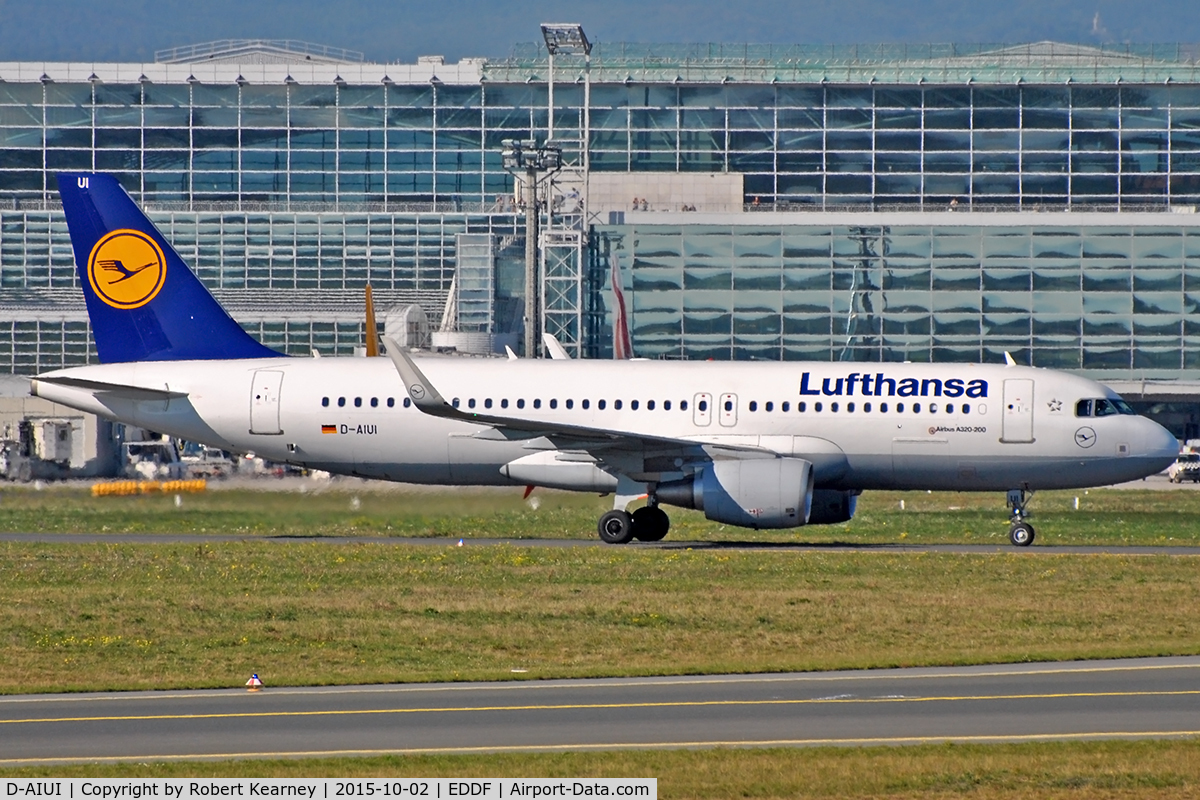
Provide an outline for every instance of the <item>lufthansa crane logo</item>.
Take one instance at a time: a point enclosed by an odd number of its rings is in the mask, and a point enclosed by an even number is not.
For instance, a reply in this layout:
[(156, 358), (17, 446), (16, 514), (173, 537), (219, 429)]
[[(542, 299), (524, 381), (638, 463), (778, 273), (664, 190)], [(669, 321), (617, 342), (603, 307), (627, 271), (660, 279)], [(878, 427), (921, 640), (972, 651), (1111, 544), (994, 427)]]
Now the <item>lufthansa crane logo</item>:
[(150, 302), (161, 289), (165, 280), (166, 266), (164, 254), (158, 244), (149, 236), (136, 230), (122, 229), (110, 232), (99, 240), (92, 250), (88, 262), (88, 276), (91, 287), (97, 296), (107, 304), (118, 309), (136, 309)]

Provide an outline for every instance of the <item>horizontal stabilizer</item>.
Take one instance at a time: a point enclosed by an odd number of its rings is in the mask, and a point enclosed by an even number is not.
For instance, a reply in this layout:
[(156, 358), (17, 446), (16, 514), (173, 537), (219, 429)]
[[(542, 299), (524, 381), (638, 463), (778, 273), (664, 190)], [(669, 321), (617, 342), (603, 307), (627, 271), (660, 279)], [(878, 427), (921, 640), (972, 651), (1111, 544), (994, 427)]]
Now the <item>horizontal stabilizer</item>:
[(167, 388), (160, 389), (67, 377), (41, 377), (32, 380), (31, 391), (32, 396), (38, 396), (38, 384), (48, 384), (81, 389), (91, 392), (103, 392), (134, 400), (163, 400), (187, 397), (187, 392), (173, 391)]

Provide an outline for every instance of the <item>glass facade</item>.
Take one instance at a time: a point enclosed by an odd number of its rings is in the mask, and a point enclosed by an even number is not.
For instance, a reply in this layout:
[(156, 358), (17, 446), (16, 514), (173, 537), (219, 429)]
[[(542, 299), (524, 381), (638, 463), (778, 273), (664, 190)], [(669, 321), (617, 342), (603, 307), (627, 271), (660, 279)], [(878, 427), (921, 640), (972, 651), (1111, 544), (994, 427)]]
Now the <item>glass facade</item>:
[[(151, 212), (150, 217), (205, 284), (247, 329), (268, 345), (293, 355), (305, 355), (315, 348), (328, 355), (350, 355), (362, 342), (363, 285), (371, 282), (380, 314), (392, 305), (415, 303), (437, 319), (448, 295), (458, 259), (456, 237), (461, 234), (482, 234), (513, 241), (518, 220), (510, 214), (399, 213), (179, 212)], [(62, 211), (0, 210), (0, 370), (23, 374), (95, 360), (66, 224)]]
[[(555, 87), (557, 135), (588, 136), (592, 172), (741, 172), (748, 205), (869, 205), (1130, 206), (1200, 203), (1200, 85), (1025, 85), (1015, 86), (695, 85), (593, 84), (585, 115), (581, 85)], [(254, 85), (47, 83), (0, 83), (0, 204), (53, 200), (56, 170), (113, 171), (134, 196), (147, 203), (344, 204), (403, 209), (406, 203), (440, 203), (452, 210), (485, 208), (513, 190), (500, 158), (500, 140), (547, 135), (546, 85), (481, 83), (475, 86)]]
[(818, 222), (815, 215), (792, 215), (787, 223), (754, 224), (752, 219), (718, 225), (634, 223), (597, 229), (596, 269), (620, 265), (635, 352), (641, 357), (838, 361), (1003, 362), (1006, 350), (1020, 363), (1103, 376), (1200, 374), (1200, 221), (1170, 225), (1163, 215), (1124, 215), (1107, 224), (1066, 225), (1065, 215), (995, 214), (987, 224), (938, 213), (927, 224), (891, 224), (887, 214), (874, 214), (856, 224)]
[[(1200, 372), (1192, 317), (1200, 291), (1200, 226), (1196, 215), (1140, 212), (1189, 211), (1200, 205), (1200, 78), (1194, 51), (1181, 47), (979, 46), (790, 47), (597, 45), (587, 71), (578, 57), (557, 59), (552, 118), (545, 50), (518, 47), (507, 60), (407, 65), (322, 63), (0, 64), (0, 368), (26, 373), (94, 360), (53, 175), (62, 169), (114, 172), (238, 320), (268, 344), (290, 353), (346, 353), (361, 340), (361, 291), (369, 281), (385, 303), (418, 303), (432, 320), (440, 318), (457, 264), (456, 236), (480, 234), (495, 242), (496, 331), (518, 328), (523, 216), (501, 162), (501, 140), (555, 137), (571, 163), (649, 186), (655, 176), (740, 175), (743, 205), (689, 216), (632, 213), (627, 224), (597, 225), (586, 243), (586, 270), (565, 269), (558, 293), (581, 299), (582, 353), (602, 356), (611, 343), (604, 319), (613, 264), (623, 265), (639, 356), (883, 360), (997, 360), (1005, 350), (1026, 363), (1125, 377)], [(593, 226), (608, 216), (578, 181)]]

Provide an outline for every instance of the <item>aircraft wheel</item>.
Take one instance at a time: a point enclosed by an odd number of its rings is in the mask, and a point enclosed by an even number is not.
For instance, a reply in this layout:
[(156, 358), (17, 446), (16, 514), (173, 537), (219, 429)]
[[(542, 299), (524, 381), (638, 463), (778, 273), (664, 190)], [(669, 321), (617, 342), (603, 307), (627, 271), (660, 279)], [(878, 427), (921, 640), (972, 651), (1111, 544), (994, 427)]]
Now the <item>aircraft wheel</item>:
[(662, 540), (668, 533), (670, 526), (669, 516), (660, 508), (656, 506), (646, 506), (637, 510), (632, 514), (633, 532), (634, 537), (641, 541), (648, 542), (654, 542)]
[(624, 544), (630, 542), (634, 535), (634, 528), (632, 516), (624, 510), (613, 510), (604, 514), (600, 519), (598, 525), (598, 532), (602, 541), (609, 544)]
[(1035, 531), (1032, 525), (1024, 522), (1018, 522), (1013, 524), (1010, 530), (1010, 541), (1014, 546), (1023, 547), (1031, 545), (1035, 538)]

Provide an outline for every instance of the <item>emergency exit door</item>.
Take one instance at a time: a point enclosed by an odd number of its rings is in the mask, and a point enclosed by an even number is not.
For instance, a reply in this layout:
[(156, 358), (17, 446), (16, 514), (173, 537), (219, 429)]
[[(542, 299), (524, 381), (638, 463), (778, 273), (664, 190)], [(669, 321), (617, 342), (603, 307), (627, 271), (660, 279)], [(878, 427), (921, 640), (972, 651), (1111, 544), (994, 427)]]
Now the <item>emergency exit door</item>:
[(280, 424), (280, 394), (283, 372), (275, 370), (259, 370), (254, 373), (251, 390), (250, 423), (250, 433), (255, 434), (277, 435), (283, 433)]
[(1003, 396), (1003, 412), (1001, 441), (1007, 443), (1028, 443), (1034, 441), (1033, 424), (1034, 381), (1030, 379), (1008, 379), (1004, 381)]

